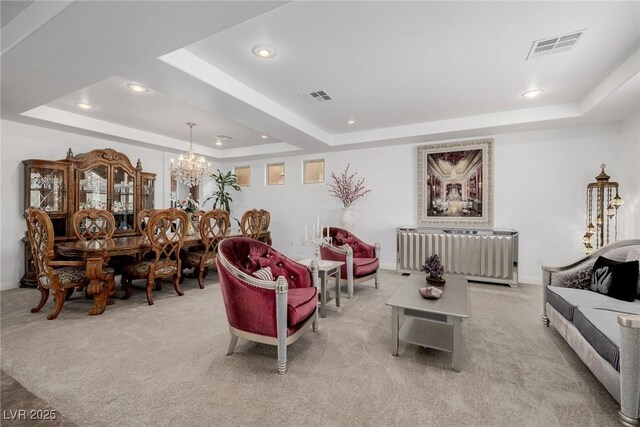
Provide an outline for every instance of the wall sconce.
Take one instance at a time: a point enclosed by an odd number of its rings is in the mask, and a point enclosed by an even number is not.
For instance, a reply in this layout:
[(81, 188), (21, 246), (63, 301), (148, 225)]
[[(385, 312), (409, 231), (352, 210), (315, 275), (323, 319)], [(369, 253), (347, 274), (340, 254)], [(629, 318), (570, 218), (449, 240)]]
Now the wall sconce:
[[(586, 230), (582, 240), (584, 247), (583, 251), (587, 254), (609, 243), (610, 230), (612, 219), (614, 223), (613, 241), (617, 240), (617, 209), (625, 203), (618, 193), (619, 187), (619, 183), (609, 181), (610, 176), (605, 173), (606, 164), (602, 164), (600, 173), (596, 178), (596, 182), (589, 183), (587, 187), (586, 218)], [(592, 239), (595, 235), (595, 249), (592, 243)], [(615, 189), (615, 197), (612, 196)]]

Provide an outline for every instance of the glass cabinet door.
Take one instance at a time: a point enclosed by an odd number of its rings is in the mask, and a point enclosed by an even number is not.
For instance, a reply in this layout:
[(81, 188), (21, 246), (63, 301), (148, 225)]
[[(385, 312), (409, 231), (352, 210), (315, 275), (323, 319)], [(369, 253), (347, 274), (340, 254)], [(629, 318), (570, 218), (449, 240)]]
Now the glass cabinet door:
[(108, 167), (99, 165), (86, 170), (82, 170), (78, 171), (78, 210), (82, 210), (91, 208), (102, 209), (107, 209), (107, 202), (108, 196), (107, 192), (108, 172)]
[(155, 179), (143, 178), (142, 181), (143, 185), (142, 190), (142, 209), (154, 209), (155, 187)]
[(115, 167), (113, 171), (113, 190), (111, 210), (115, 218), (116, 226), (116, 232), (135, 230), (135, 177), (131, 175), (121, 167)]
[(63, 169), (32, 167), (29, 172), (29, 206), (39, 208), (51, 214), (66, 212), (65, 178)]

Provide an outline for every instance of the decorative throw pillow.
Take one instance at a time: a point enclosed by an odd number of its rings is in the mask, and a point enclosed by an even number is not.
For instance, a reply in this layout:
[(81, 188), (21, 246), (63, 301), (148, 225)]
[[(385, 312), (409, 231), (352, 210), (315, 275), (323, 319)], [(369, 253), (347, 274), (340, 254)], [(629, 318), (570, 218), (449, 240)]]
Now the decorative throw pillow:
[(570, 288), (585, 289), (589, 289), (591, 285), (591, 278), (593, 269), (593, 265), (588, 265), (570, 274), (565, 275), (557, 274), (560, 276), (559, 281), (564, 287)]
[(262, 280), (267, 281), (274, 281), (274, 278), (271, 270), (269, 266), (262, 268), (254, 272), (253, 273), (254, 276)]
[[(625, 261), (629, 262), (630, 261), (640, 261), (640, 248), (635, 248), (631, 250), (630, 250), (627, 256)], [(637, 292), (636, 296), (639, 300), (640, 298), (640, 271), (639, 274), (637, 288)]]
[(635, 298), (637, 290), (638, 273), (639, 265), (639, 261), (622, 262), (611, 260), (601, 256), (596, 261), (593, 268), (591, 279), (591, 285), (590, 289), (616, 299), (633, 302)]

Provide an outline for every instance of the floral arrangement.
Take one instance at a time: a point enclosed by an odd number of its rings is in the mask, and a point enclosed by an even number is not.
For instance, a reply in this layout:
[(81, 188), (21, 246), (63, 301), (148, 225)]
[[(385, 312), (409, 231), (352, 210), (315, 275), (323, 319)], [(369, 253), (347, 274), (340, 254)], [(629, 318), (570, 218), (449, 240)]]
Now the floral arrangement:
[(368, 189), (365, 189), (364, 184), (365, 179), (355, 180), (356, 173), (349, 175), (349, 170), (350, 164), (347, 164), (346, 169), (337, 177), (334, 172), (330, 175), (334, 182), (328, 184), (330, 188), (329, 194), (341, 200), (345, 208), (350, 207), (354, 201), (362, 197), (372, 190)]
[(176, 208), (183, 211), (188, 213), (192, 213), (196, 212), (199, 208), (200, 207), (197, 201), (193, 199), (190, 196), (185, 199), (181, 200), (177, 205)]
[(421, 267), (420, 271), (424, 272), (428, 275), (428, 279), (438, 281), (442, 280), (442, 276), (444, 273), (444, 269), (441, 263), (437, 254), (435, 254), (426, 258), (424, 263)]

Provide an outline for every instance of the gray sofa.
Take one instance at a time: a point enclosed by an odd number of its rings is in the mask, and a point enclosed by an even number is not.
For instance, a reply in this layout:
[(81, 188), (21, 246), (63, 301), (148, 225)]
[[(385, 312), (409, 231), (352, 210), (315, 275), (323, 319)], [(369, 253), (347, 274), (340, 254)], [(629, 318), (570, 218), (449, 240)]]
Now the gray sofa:
[[(607, 246), (570, 265), (562, 267), (543, 267), (543, 325), (553, 325), (561, 335), (595, 376), (621, 405), (619, 416), (621, 423), (626, 426), (638, 426), (640, 418), (640, 298), (640, 294), (634, 302), (621, 301), (589, 290), (590, 274), (596, 259), (601, 255), (617, 261), (624, 261), (630, 251), (640, 247), (640, 240), (629, 240), (615, 243)], [(640, 278), (637, 287), (640, 292)]]

